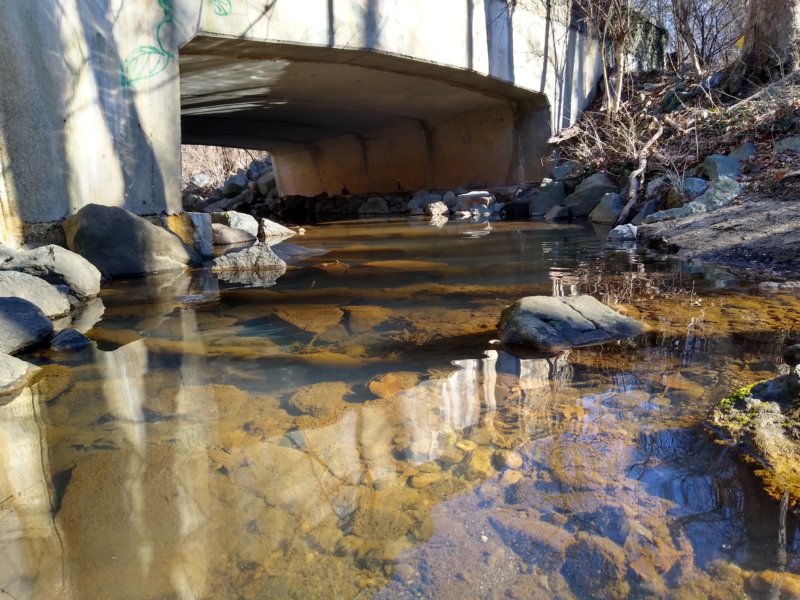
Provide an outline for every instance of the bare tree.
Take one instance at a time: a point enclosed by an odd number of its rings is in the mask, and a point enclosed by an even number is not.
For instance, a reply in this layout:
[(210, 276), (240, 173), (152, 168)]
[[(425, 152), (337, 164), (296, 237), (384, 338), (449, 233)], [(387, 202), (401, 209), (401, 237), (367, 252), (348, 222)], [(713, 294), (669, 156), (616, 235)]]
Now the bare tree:
[(764, 82), (774, 77), (787, 74), (796, 68), (800, 51), (800, 0), (748, 0), (747, 16), (744, 42), (741, 59), (729, 77), (726, 87), (732, 93), (739, 93), (747, 82)]
[[(625, 71), (625, 51), (627, 43), (633, 29), (635, 14), (635, 6), (633, 0), (574, 0), (576, 5), (583, 14), (585, 20), (589, 26), (599, 37), (603, 59), (604, 88), (608, 104), (608, 113), (612, 118), (618, 114), (621, 106)], [(616, 79), (612, 88), (610, 75), (613, 65), (616, 69)], [(613, 56), (613, 63), (610, 59), (609, 55)]]

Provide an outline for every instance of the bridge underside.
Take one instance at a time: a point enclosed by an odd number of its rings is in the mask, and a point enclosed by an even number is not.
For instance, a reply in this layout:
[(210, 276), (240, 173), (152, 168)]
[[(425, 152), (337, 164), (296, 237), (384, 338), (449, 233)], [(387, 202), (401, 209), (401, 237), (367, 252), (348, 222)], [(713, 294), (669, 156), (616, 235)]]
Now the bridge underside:
[(476, 73), (369, 51), (326, 48), (198, 36), (180, 50), (181, 122), (183, 143), (230, 146), (269, 150), (275, 156), (280, 190), (287, 194), (340, 193), (343, 187), (354, 193), (475, 186), (496, 186), (540, 178), (544, 172), (543, 161), (550, 129), (547, 97)]

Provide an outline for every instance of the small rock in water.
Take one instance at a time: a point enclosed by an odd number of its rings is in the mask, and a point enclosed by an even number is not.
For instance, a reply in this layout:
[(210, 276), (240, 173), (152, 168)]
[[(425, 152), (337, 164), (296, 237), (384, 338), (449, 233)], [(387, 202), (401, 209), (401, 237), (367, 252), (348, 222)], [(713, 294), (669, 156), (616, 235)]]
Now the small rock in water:
[(515, 484), (522, 480), (524, 476), (520, 471), (508, 469), (509, 470), (504, 471), (502, 476), (500, 480), (500, 483), (505, 486), (510, 486)]
[(61, 352), (72, 352), (79, 351), (91, 344), (90, 340), (78, 330), (70, 328), (65, 328), (55, 335), (51, 341), (51, 349)]
[(800, 364), (800, 344), (796, 344), (788, 347), (784, 350), (783, 357), (783, 361), (791, 367), (794, 367)]
[(230, 227), (221, 223), (212, 223), (213, 241), (214, 245), (228, 245), (252, 242), (257, 238), (243, 230)]
[(637, 231), (638, 229), (636, 225), (628, 224), (620, 225), (611, 230), (608, 236), (608, 241), (613, 243), (626, 242), (631, 242), (636, 241)]

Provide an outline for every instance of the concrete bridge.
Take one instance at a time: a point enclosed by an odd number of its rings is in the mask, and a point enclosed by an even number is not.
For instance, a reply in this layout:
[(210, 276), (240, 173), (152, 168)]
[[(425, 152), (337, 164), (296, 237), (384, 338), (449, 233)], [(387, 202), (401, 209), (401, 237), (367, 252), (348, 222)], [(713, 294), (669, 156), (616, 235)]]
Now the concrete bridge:
[(0, 167), (0, 201), (3, 217), (2, 242), (13, 245), (30, 238), (89, 203), (120, 205), (139, 214), (180, 213), (180, 142), (268, 149), (275, 159), (279, 188), (285, 193), (353, 192), (507, 184), (544, 175), (545, 142), (553, 130), (571, 124), (593, 95), (602, 70), (597, 42), (572, 25), (562, 0), (39, 0), (0, 3)]

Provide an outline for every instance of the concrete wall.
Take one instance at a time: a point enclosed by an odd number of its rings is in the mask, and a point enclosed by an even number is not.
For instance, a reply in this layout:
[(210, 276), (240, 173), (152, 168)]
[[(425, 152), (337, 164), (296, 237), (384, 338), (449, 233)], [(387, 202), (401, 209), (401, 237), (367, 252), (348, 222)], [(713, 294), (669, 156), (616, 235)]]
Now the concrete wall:
[[(570, 124), (593, 94), (600, 66), (596, 43), (567, 26), (559, 1), (521, 0), (514, 6), (500, 0), (174, 0), (41, 0), (0, 3), (0, 43), (4, 49), (0, 69), (0, 213), (3, 217), (0, 241), (13, 245), (21, 241), (26, 224), (60, 221), (90, 202), (122, 206), (140, 214), (180, 212), (180, 48), (195, 36), (270, 42), (302, 48), (368, 49), (377, 55), (407, 58), (407, 71), (413, 73), (417, 64), (436, 64), (451, 68), (455, 82), (460, 73), (497, 78), (524, 92), (543, 94), (549, 99), (550, 119), (555, 128)], [(397, 168), (386, 168), (389, 161), (406, 163), (401, 185), (408, 189), (474, 173), (481, 156), (468, 149), (482, 147), (499, 157), (491, 167), (491, 183), (533, 175), (531, 163), (551, 128), (539, 105), (534, 109), (516, 93), (505, 105), (470, 122), (466, 138), (457, 123), (439, 115), (430, 118), (441, 127), (432, 138), (412, 129), (373, 130), (361, 139), (349, 135), (283, 151), (280, 181), (291, 189), (312, 191), (306, 182), (315, 178), (327, 188), (347, 179), (352, 187), (397, 185)]]

